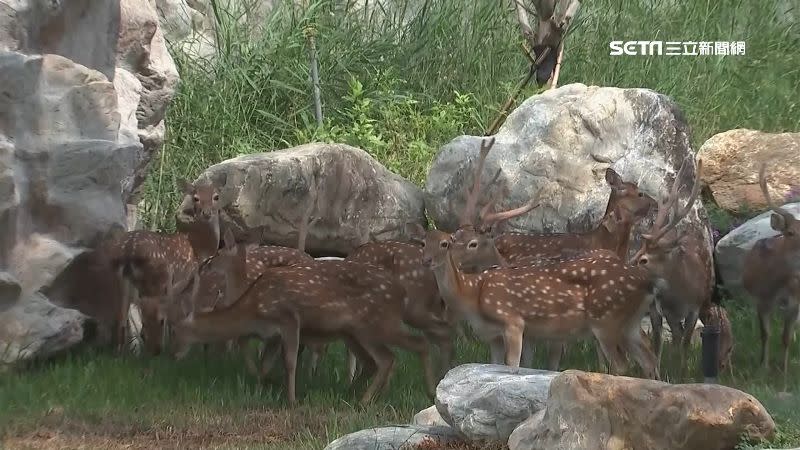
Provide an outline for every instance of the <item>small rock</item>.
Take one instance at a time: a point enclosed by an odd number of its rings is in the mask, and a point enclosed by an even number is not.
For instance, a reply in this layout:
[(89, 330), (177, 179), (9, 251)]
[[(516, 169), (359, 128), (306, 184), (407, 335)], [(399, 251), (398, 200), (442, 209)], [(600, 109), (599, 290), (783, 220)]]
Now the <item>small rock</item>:
[(767, 205), (758, 183), (758, 171), (762, 161), (768, 162), (768, 184), (774, 199), (782, 199), (787, 195), (791, 195), (792, 188), (796, 188), (800, 182), (800, 133), (767, 133), (755, 130), (743, 129), (735, 129), (714, 135), (703, 144), (698, 151), (698, 156), (704, 160), (703, 182), (708, 185), (716, 203), (724, 210), (735, 213), (748, 209), (765, 209)]
[(464, 435), (473, 440), (505, 442), (516, 427), (532, 415), (545, 408), (550, 382), (557, 376), (559, 372), (486, 364), (466, 364), (451, 369), (439, 383), (436, 393), (436, 408), (445, 422)]
[(409, 425), (407, 426), (389, 426), (363, 430), (340, 437), (327, 445), (323, 450), (414, 450), (419, 444), (430, 443), (447, 444), (464, 442), (464, 438), (460, 436), (450, 427), (426, 427)]
[(422, 410), (413, 417), (412, 422), (413, 425), (424, 426), (442, 426), (451, 427), (444, 420), (439, 413), (435, 405), (430, 407)]
[(10, 364), (21, 360), (43, 359), (59, 353), (81, 342), (84, 337), (84, 325), (88, 317), (73, 309), (62, 308), (53, 304), (46, 298), (39, 293), (24, 295), (10, 308), (0, 315), (0, 364)]
[(657, 381), (569, 370), (564, 372), (552, 381), (546, 411), (538, 424), (533, 421), (525, 428), (515, 433), (513, 450), (554, 450), (581, 449), (585, 450), (630, 449), (644, 450), (669, 449), (673, 450), (690, 449), (726, 450), (735, 448), (743, 435), (754, 439), (771, 438), (775, 431), (775, 423), (761, 403), (750, 395), (729, 387), (707, 384), (692, 384), (674, 385)]

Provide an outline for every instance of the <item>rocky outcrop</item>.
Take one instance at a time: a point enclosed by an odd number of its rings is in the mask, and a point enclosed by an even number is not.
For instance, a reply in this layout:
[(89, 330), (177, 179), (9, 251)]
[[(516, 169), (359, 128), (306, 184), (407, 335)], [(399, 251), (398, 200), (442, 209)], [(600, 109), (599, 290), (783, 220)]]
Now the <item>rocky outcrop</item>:
[(220, 202), (231, 221), (230, 225), (239, 239), (257, 239), (264, 243), (294, 247), (297, 243), (298, 228), (307, 209), (311, 208), (308, 216), (313, 223), (309, 228), (306, 247), (309, 252), (320, 255), (345, 255), (369, 240), (409, 239), (405, 234), (405, 223), (412, 222), (426, 225), (423, 196), (421, 190), (405, 179), (389, 171), (364, 151), (347, 145), (313, 143), (292, 148), (234, 158), (209, 167), (199, 178), (213, 182), (220, 190)]
[[(723, 237), (716, 245), (715, 255), (723, 283), (729, 290), (736, 291), (741, 289), (741, 280), (743, 261), (747, 252), (761, 239), (778, 235), (779, 233), (771, 228), (770, 221), (771, 211), (766, 211), (734, 229)], [(800, 219), (800, 202), (784, 204), (783, 208), (793, 214), (796, 218)]]
[(703, 182), (708, 185), (715, 201), (722, 209), (734, 213), (740, 213), (765, 209), (767, 205), (759, 186), (758, 173), (762, 162), (768, 162), (768, 186), (775, 201), (800, 201), (800, 133), (767, 133), (755, 130), (743, 129), (736, 129), (714, 135), (703, 144), (698, 152), (704, 163)]
[(724, 450), (735, 448), (744, 436), (754, 439), (769, 438), (775, 433), (775, 423), (761, 403), (749, 394), (722, 385), (702, 384), (673, 385), (662, 382), (569, 370), (555, 378), (551, 383), (546, 412), (524, 424), (525, 428), (515, 432), (509, 446), (511, 450), (545, 450), (632, 448), (644, 450), (669, 449), (695, 449)]
[(450, 370), (440, 382), (436, 391), (436, 407), (443, 420), (457, 431), (475, 441), (494, 442), (505, 442), (513, 430), (525, 420), (545, 407), (550, 383), (557, 376), (558, 372), (485, 364), (465, 364)]
[[(86, 254), (110, 228), (126, 224), (126, 202), (134, 202), (150, 161), (164, 139), (164, 113), (179, 78), (159, 29), (157, 14), (148, 0), (64, 2), (0, 1), (0, 230), (0, 271), (8, 271), (21, 290), (14, 302), (4, 298), (0, 303), (9, 306), (0, 318), (7, 328), (0, 336), (0, 345), (21, 359), (51, 356), (82, 340), (87, 315), (101, 320), (96, 310), (120, 301), (117, 289), (86, 289), (87, 279), (93, 287), (114, 276), (108, 267), (95, 273), (85, 268)], [(70, 309), (79, 304), (82, 314)], [(77, 291), (85, 298), (73, 298)]]
[[(684, 159), (693, 155), (687, 123), (677, 104), (667, 97), (647, 89), (627, 89), (570, 84), (529, 98), (511, 113), (495, 137), (496, 141), (487, 158), (482, 178), (483, 195), (477, 207), (482, 207), (497, 193), (502, 193), (497, 209), (508, 209), (526, 204), (532, 198), (538, 196), (539, 208), (509, 221), (506, 228), (510, 231), (560, 232), (581, 231), (596, 227), (605, 211), (610, 189), (604, 179), (605, 168), (614, 168), (624, 180), (638, 183), (640, 189), (657, 199), (664, 194)], [(437, 227), (450, 231), (455, 229), (465, 202), (466, 185), (472, 182), (473, 165), (477, 157), (482, 138), (473, 136), (461, 136), (442, 147), (433, 162), (426, 182), (425, 195), (427, 210)], [(707, 270), (710, 277), (712, 244), (705, 209), (698, 201), (679, 228), (681, 233), (694, 236), (707, 243), (700, 258), (709, 262)], [(682, 182), (690, 184), (695, 170), (688, 170)], [(499, 174), (494, 185), (488, 186), (495, 174)], [(685, 201), (689, 193), (684, 190), (680, 201)]]

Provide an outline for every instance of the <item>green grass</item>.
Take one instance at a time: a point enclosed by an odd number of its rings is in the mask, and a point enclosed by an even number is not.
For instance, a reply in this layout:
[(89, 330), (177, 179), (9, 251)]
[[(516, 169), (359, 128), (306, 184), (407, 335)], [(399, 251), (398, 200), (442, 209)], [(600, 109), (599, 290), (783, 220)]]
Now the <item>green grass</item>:
[[(166, 448), (179, 445), (264, 449), (320, 449), (328, 442), (344, 434), (373, 426), (408, 423), (414, 414), (432, 403), (424, 393), (419, 362), (412, 356), (402, 351), (388, 391), (366, 409), (358, 405), (358, 396), (363, 388), (351, 389), (342, 381), (345, 373), (344, 350), (338, 345), (322, 360), (317, 376), (309, 376), (302, 366), (298, 383), (299, 407), (293, 410), (286, 406), (280, 370), (274, 371), (267, 385), (260, 385), (246, 373), (242, 359), (237, 355), (210, 355), (205, 358), (198, 348), (187, 359), (175, 362), (166, 357), (153, 358), (117, 357), (103, 353), (78, 354), (19, 373), (4, 375), (0, 382), (0, 436), (4, 436), (8, 445), (26, 443), (37, 448), (56, 448), (81, 444), (94, 448), (120, 448), (124, 443), (140, 449), (150, 447), (155, 439)], [(778, 425), (778, 435), (770, 442), (747, 448), (800, 445), (800, 399), (796, 395), (786, 398), (777, 394), (782, 388), (782, 374), (778, 368), (779, 340), (772, 339), (773, 369), (767, 373), (758, 367), (758, 334), (751, 306), (730, 301), (729, 311), (735, 332), (734, 377), (725, 373), (720, 382), (753, 394), (767, 407)], [(671, 382), (698, 382), (702, 380), (699, 367), (699, 349), (693, 350), (689, 360), (690, 373), (679, 379), (675, 352), (666, 347), (661, 376)], [(576, 344), (569, 349), (562, 367), (598, 371), (594, 348), (586, 344)], [(467, 338), (458, 344), (458, 363), (486, 361), (489, 354), (485, 346)], [(796, 393), (800, 387), (800, 365), (795, 346), (790, 371), (790, 391)], [(544, 367), (544, 357), (537, 352), (536, 367)], [(50, 442), (41, 436), (56, 436)]]

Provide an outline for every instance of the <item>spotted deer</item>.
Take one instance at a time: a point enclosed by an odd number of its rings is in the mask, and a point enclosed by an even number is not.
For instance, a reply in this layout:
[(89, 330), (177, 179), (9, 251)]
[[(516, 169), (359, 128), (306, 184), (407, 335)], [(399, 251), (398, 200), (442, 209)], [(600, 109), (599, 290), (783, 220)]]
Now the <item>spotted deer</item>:
[(612, 373), (620, 373), (625, 360), (621, 348), (631, 353), (648, 378), (658, 378), (656, 360), (641, 332), (640, 322), (652, 300), (655, 286), (646, 272), (639, 267), (629, 267), (615, 255), (600, 254), (554, 262), (537, 266), (495, 269), (478, 274), (466, 274), (459, 269), (457, 259), (467, 260), (477, 247), (473, 240), (461, 248), (453, 248), (453, 236), (437, 230), (418, 229), (416, 233), (425, 233), (425, 261), (433, 270), (443, 296), (469, 320), (479, 336), (490, 342), (493, 362), (497, 362), (504, 351), (504, 363), (517, 368), (520, 363), (524, 332), (535, 338), (562, 341), (593, 335), (611, 364)]
[(713, 278), (701, 275), (707, 272), (708, 262), (703, 259), (703, 252), (697, 251), (705, 244), (694, 235), (680, 234), (676, 227), (691, 210), (699, 194), (701, 185), (702, 160), (697, 161), (692, 188), (686, 203), (682, 208), (678, 209), (678, 199), (685, 172), (689, 167), (687, 157), (680, 167), (666, 199), (658, 201), (658, 211), (650, 231), (641, 236), (642, 245), (629, 262), (647, 268), (661, 284), (658, 297), (650, 311), (654, 347), (660, 360), (662, 348), (662, 317), (667, 319), (673, 338), (673, 343), (679, 348), (681, 365), (685, 362), (685, 353), (689, 346), (701, 309), (707, 308), (710, 303), (713, 290)]
[(425, 267), (422, 262), (423, 246), (411, 242), (391, 241), (368, 242), (360, 246), (347, 256), (344, 260), (376, 266), (389, 272), (406, 291), (408, 302), (406, 306), (405, 320), (413, 327), (422, 331), (426, 338), (439, 349), (441, 357), (439, 368), (439, 373), (449, 370), (453, 356), (453, 343), (454, 321), (452, 315), (448, 313), (439, 292), (435, 277), (429, 268)]
[(760, 363), (764, 368), (768, 368), (768, 344), (770, 332), (770, 316), (776, 308), (783, 320), (782, 348), (783, 353), (784, 390), (788, 382), (789, 349), (793, 331), (800, 313), (800, 222), (787, 210), (774, 204), (769, 193), (765, 172), (767, 164), (762, 162), (759, 172), (759, 185), (769, 208), (773, 212), (770, 216), (770, 226), (778, 235), (758, 240), (745, 256), (742, 271), (742, 285), (755, 302), (760, 330), (761, 346)]
[(389, 346), (397, 346), (417, 353), (422, 361), (425, 383), (429, 394), (433, 395), (434, 383), (427, 342), (422, 337), (413, 335), (403, 327), (405, 292), (390, 276), (367, 265), (342, 261), (319, 261), (312, 264), (277, 267), (264, 271), (252, 282), (246, 278), (246, 250), (243, 245), (234, 243), (232, 235), (226, 234), (223, 248), (209, 263), (212, 269), (224, 273), (229, 293), (234, 293), (234, 300), (226, 302), (227, 306), (206, 312), (193, 312), (175, 325), (173, 356), (180, 359), (194, 344), (256, 336), (266, 340), (276, 334), (280, 335), (286, 375), (287, 396), (290, 404), (296, 404), (295, 379), (297, 356), (301, 340), (319, 344), (342, 338), (365, 366), (363, 377), (376, 375), (360, 400), (366, 404), (387, 385), (394, 363), (394, 355)]
[[(191, 284), (199, 262), (215, 254), (219, 246), (220, 235), (219, 214), (219, 193), (211, 183), (192, 184), (179, 179), (179, 185), (185, 197), (178, 215), (177, 231), (173, 233), (138, 230), (125, 233), (113, 248), (110, 263), (126, 282), (117, 324), (126, 324), (132, 293), (130, 287), (134, 288), (139, 297), (138, 302), (142, 316), (142, 338), (146, 347), (151, 354), (161, 353), (167, 322), (164, 306), (172, 302), (166, 298), (167, 291), (177, 284), (178, 291)], [(119, 336), (118, 342), (124, 342), (125, 326), (120, 326), (117, 332)]]
[[(611, 251), (624, 260), (628, 255), (631, 231), (636, 224), (645, 218), (656, 203), (654, 199), (640, 190), (635, 183), (624, 181), (618, 173), (610, 168), (606, 169), (605, 179), (611, 190), (605, 213), (597, 227), (587, 232), (577, 233), (505, 233), (495, 236), (494, 225), (529, 211), (537, 205), (536, 199), (519, 208), (499, 213), (491, 212), (497, 199), (493, 198), (482, 208), (476, 221), (475, 215), (481, 184), (480, 179), (486, 157), (494, 142), (493, 138), (482, 144), (473, 177), (473, 186), (467, 193), (467, 198), (458, 233), (465, 243), (480, 234), (491, 239), (477, 239), (484, 245), (488, 245), (494, 258), (480, 260), (486, 265), (474, 265), (460, 260), (461, 269), (470, 272), (477, 272), (495, 267), (535, 265), (541, 262), (571, 255), (579, 255), (588, 251)], [(549, 368), (557, 370), (564, 347), (556, 342), (551, 345)], [(532, 341), (526, 340), (524, 358), (526, 367), (532, 363)], [(496, 175), (489, 184), (495, 183)], [(487, 254), (481, 250), (480, 255)]]

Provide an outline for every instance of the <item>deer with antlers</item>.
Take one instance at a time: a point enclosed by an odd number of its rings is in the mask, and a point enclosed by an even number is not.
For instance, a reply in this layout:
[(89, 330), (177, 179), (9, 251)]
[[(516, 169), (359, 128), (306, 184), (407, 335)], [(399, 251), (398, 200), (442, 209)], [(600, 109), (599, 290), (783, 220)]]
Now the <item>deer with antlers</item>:
[(118, 320), (118, 346), (124, 343), (128, 313), (132, 293), (130, 287), (136, 288), (139, 298), (138, 302), (142, 315), (142, 336), (146, 348), (153, 354), (159, 354), (162, 349), (167, 317), (163, 305), (172, 303), (167, 294), (176, 284), (178, 292), (190, 285), (195, 285), (196, 270), (201, 261), (215, 254), (219, 246), (220, 233), (219, 214), (219, 193), (211, 183), (192, 184), (179, 179), (179, 186), (185, 195), (178, 217), (176, 233), (167, 233), (139, 230), (127, 232), (112, 246), (110, 260), (112, 266), (126, 282)]
[[(611, 190), (605, 213), (597, 227), (587, 232), (579, 233), (504, 233), (494, 238), (494, 228), (497, 224), (526, 213), (537, 206), (536, 198), (519, 208), (497, 213), (491, 211), (498, 197), (490, 200), (481, 210), (477, 222), (475, 216), (481, 184), (480, 180), (486, 158), (494, 143), (494, 138), (483, 140), (473, 177), (473, 185), (467, 192), (467, 199), (456, 237), (467, 242), (478, 234), (493, 237), (489, 241), (482, 239), (478, 241), (490, 247), (495, 257), (481, 260), (485, 265), (471, 265), (463, 261), (460, 268), (471, 273), (496, 267), (523, 266), (537, 264), (542, 261), (557, 259), (570, 255), (578, 255), (594, 252), (612, 251), (623, 260), (627, 258), (632, 228), (647, 216), (656, 203), (654, 199), (640, 190), (636, 184), (624, 181), (617, 172), (610, 168), (605, 171), (605, 179)], [(550, 369), (557, 370), (563, 347), (556, 343), (550, 350)], [(524, 360), (528, 366), (532, 360), (532, 344), (526, 342)], [(499, 175), (499, 170), (489, 184), (493, 184)]]
[(678, 198), (685, 172), (689, 166), (686, 159), (679, 168), (669, 193), (665, 199), (658, 202), (658, 211), (650, 232), (643, 234), (641, 247), (631, 259), (631, 263), (647, 268), (662, 285), (656, 302), (650, 311), (654, 347), (660, 360), (662, 344), (661, 340), (662, 318), (666, 318), (672, 333), (674, 344), (678, 346), (681, 355), (680, 360), (682, 364), (701, 310), (710, 306), (713, 280), (708, 277), (699, 276), (707, 265), (698, 251), (690, 251), (703, 245), (692, 235), (679, 235), (676, 228), (679, 223), (692, 209), (700, 191), (701, 184), (702, 160), (697, 161), (692, 188), (687, 202), (682, 208), (678, 209)]
[(494, 356), (504, 349), (504, 364), (519, 367), (524, 333), (535, 338), (560, 341), (593, 335), (611, 364), (612, 372), (621, 373), (625, 358), (620, 349), (628, 350), (649, 378), (658, 378), (655, 357), (641, 334), (640, 322), (654, 296), (654, 284), (644, 269), (626, 266), (623, 261), (611, 254), (597, 254), (528, 267), (500, 268), (477, 274), (468, 274), (460, 271), (458, 261), (467, 261), (478, 256), (471, 255), (479, 248), (476, 239), (455, 248), (453, 236), (437, 230), (427, 231), (417, 228), (417, 235), (424, 234), (425, 260), (434, 272), (442, 295), (468, 319), (479, 335), (490, 343)]
[(764, 368), (768, 368), (768, 344), (770, 332), (769, 320), (772, 312), (777, 308), (784, 322), (782, 338), (784, 381), (784, 391), (788, 383), (789, 346), (792, 338), (792, 332), (797, 322), (800, 311), (800, 221), (784, 208), (774, 204), (769, 193), (765, 172), (767, 164), (762, 162), (759, 172), (759, 185), (769, 208), (773, 212), (770, 216), (770, 226), (778, 235), (758, 240), (745, 256), (742, 271), (742, 285), (755, 301), (761, 337), (761, 354), (760, 363)]

